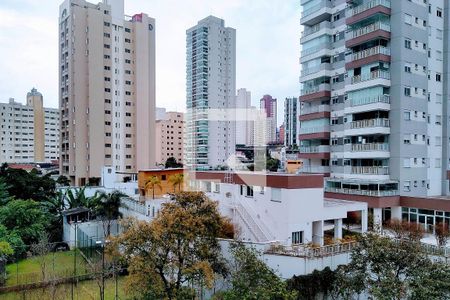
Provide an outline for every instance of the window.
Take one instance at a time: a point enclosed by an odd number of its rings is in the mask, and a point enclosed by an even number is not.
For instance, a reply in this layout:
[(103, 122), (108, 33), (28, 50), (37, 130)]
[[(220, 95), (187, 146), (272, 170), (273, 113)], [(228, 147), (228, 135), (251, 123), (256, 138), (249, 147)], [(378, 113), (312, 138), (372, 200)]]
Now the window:
[(405, 134), (404, 137), (404, 144), (410, 144), (411, 143), (410, 139), (410, 135), (409, 134)]
[(245, 195), (247, 197), (253, 197), (253, 187), (249, 186), (246, 186)]
[(409, 39), (405, 39), (405, 48), (410, 49), (411, 49), (411, 40)]
[(409, 181), (404, 181), (403, 191), (404, 190), (406, 192), (410, 192), (411, 189), (410, 188), (411, 182)]
[(436, 119), (435, 124), (437, 125), (441, 125), (442, 119), (443, 118), (439, 115), (436, 115)]
[(404, 90), (404, 95), (409, 97), (410, 95), (411, 97), (411, 88), (409, 87), (405, 87)]
[(296, 232), (292, 232), (292, 244), (296, 245), (297, 244), (303, 244), (303, 231), (298, 231)]
[(407, 65), (405, 65), (404, 69), (406, 73), (411, 73), (411, 67)]
[(165, 181), (166, 179), (166, 175), (162, 175), (161, 178), (162, 181)]
[(271, 188), (271, 201), (277, 202), (281, 202), (281, 189), (277, 188)]
[(408, 120), (407, 121), (411, 120), (410, 115), (410, 111), (404, 111), (404, 120)]
[(441, 74), (440, 73), (436, 73), (436, 80), (437, 82), (441, 82)]
[(441, 17), (442, 19), (442, 9), (441, 8), (437, 8), (436, 15), (437, 17)]
[(104, 26), (109, 27), (110, 27), (110, 23), (108, 22), (104, 22)]
[(405, 12), (405, 23), (411, 25), (412, 23), (412, 16), (410, 14), (406, 14)]

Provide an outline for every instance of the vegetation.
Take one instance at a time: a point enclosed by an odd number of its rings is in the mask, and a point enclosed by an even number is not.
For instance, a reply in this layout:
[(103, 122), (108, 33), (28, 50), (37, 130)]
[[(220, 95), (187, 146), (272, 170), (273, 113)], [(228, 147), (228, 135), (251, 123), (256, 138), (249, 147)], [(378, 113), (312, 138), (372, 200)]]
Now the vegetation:
[(178, 163), (176, 159), (174, 157), (170, 157), (166, 160), (165, 164), (165, 168), (182, 168), (183, 166), (183, 164), (182, 163)]
[(70, 182), (71, 183), (69, 179), (65, 176), (64, 175), (60, 175), (55, 182), (61, 186), (70, 186)]
[(287, 281), (287, 285), (289, 290), (297, 291), (298, 295), (298, 299), (327, 299), (327, 297), (332, 295), (333, 291), (333, 285), (336, 280), (336, 272), (331, 270), (328, 266), (323, 271), (314, 270), (311, 274), (300, 276), (295, 276)]
[(442, 247), (446, 246), (446, 245), (450, 238), (450, 231), (448, 225), (448, 224), (439, 223), (435, 225), (434, 229), (436, 241), (438, 246)]
[(128, 221), (123, 224), (125, 229), (122, 235), (114, 239), (110, 249), (113, 253), (121, 249), (122, 254), (128, 266), (129, 276), (127, 282), (128, 289), (136, 299), (189, 299), (193, 297), (194, 287), (212, 287), (215, 276), (225, 276), (227, 272), (224, 260), (221, 255), (218, 240), (224, 220), (219, 214), (216, 203), (208, 199), (203, 193), (193, 192), (184, 192), (176, 195), (174, 200), (164, 204), (159, 214), (151, 223), (135, 221)]
[(159, 178), (156, 176), (150, 176), (145, 183), (145, 189), (146, 191), (149, 187), (152, 191), (152, 198), (155, 199), (155, 188), (158, 187), (161, 191), (162, 189), (161, 182)]
[(261, 260), (260, 255), (255, 249), (246, 247), (241, 243), (233, 243), (230, 247), (230, 251), (233, 256), (230, 269), (230, 289), (215, 295), (215, 299), (232, 300), (238, 300), (242, 299), (251, 300), (259, 300), (284, 299), (282, 300), (296, 299), (297, 292), (287, 290), (287, 284), (275, 274), (275, 272), (271, 269)]
[(106, 237), (110, 236), (111, 231), (111, 227), (112, 221), (117, 219), (122, 216), (118, 208), (122, 207), (121, 200), (122, 197), (126, 197), (126, 195), (118, 191), (114, 191), (110, 193), (100, 193), (92, 205), (93, 211), (97, 218), (102, 221), (104, 230), (104, 234)]
[(178, 187), (178, 191), (181, 192), (181, 188), (184, 181), (184, 174), (180, 173), (181, 174), (176, 174), (169, 177), (169, 181), (173, 186), (174, 190), (174, 194), (176, 191), (176, 187)]

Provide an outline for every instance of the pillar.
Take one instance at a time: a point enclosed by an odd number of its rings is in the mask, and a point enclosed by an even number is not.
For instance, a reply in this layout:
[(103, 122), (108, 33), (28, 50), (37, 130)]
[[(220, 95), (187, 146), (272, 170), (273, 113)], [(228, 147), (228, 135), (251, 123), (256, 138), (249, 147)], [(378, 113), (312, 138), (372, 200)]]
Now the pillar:
[(397, 206), (395, 207), (391, 207), (391, 219), (403, 220), (402, 219), (402, 208), (401, 206)]
[(381, 231), (382, 229), (382, 208), (373, 208), (373, 223), (374, 229), (378, 230), (376, 231)]
[(324, 244), (323, 222), (323, 220), (319, 220), (321, 221), (317, 221), (313, 222), (313, 226), (312, 239), (314, 244), (316, 245), (323, 246)]
[(342, 228), (343, 220), (341, 219), (335, 219), (334, 222), (334, 238), (335, 240), (340, 239), (342, 239)]
[(361, 211), (361, 219), (362, 233), (366, 232), (368, 228), (368, 213), (367, 209)]

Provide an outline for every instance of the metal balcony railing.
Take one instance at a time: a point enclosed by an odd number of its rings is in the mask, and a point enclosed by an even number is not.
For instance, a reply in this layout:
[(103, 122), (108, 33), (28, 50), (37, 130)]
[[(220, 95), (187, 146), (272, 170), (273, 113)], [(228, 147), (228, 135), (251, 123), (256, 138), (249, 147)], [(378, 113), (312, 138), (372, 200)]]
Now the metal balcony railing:
[(383, 79), (390, 80), (390, 72), (388, 71), (380, 70), (376, 70), (369, 73), (355, 76), (354, 75), (351, 79), (351, 84), (355, 84), (366, 81), (378, 79)]
[(352, 59), (353, 61), (369, 57), (375, 55), (379, 54), (390, 55), (390, 49), (386, 47), (380, 46), (374, 46), (376, 47), (369, 48), (362, 51), (356, 52), (352, 54)]
[(351, 147), (351, 151), (354, 152), (376, 151), (389, 151), (389, 144), (387, 143), (368, 143), (366, 144), (352, 144)]
[(368, 128), (379, 127), (389, 127), (390, 123), (389, 119), (385, 118), (379, 118), (375, 119), (368, 119), (364, 120), (354, 121), (350, 123), (350, 129)]
[(310, 27), (306, 27), (304, 31), (302, 32), (301, 37), (304, 38), (319, 31), (323, 29), (329, 29), (331, 28), (331, 24), (329, 21), (325, 21)]
[(390, 32), (390, 25), (379, 21), (364, 27), (359, 28), (354, 30), (350, 33), (351, 38), (356, 38), (363, 35), (379, 30), (382, 30)]
[(389, 167), (385, 166), (380, 167), (378, 166), (352, 166), (351, 169), (351, 174), (355, 174), (374, 175), (389, 175)]
[(355, 195), (372, 196), (376, 197), (385, 196), (394, 196), (399, 195), (399, 191), (397, 190), (384, 190), (386, 191), (380, 190), (367, 190), (353, 189), (341, 188), (325, 187), (325, 191), (327, 192), (338, 193)]

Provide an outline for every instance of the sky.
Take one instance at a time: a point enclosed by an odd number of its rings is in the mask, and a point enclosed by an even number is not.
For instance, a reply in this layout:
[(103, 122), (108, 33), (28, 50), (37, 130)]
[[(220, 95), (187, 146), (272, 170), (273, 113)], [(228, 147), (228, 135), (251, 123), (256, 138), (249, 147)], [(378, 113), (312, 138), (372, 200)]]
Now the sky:
[[(282, 123), (284, 98), (299, 95), (300, 86), (298, 82), (299, 75), (300, 31), (300, 6), (298, 0), (125, 0), (125, 11), (127, 15), (143, 12), (156, 19), (156, 106), (184, 112), (186, 99), (185, 76), (185, 49), (186, 29), (197, 24), (197, 21), (209, 15), (213, 15), (225, 20), (225, 26), (236, 28), (237, 42), (236, 47), (237, 63), (236, 88), (246, 88), (252, 92), (252, 103), (259, 107), (259, 99), (265, 94), (269, 94), (278, 99), (278, 124)], [(34, 86), (44, 95), (44, 105), (50, 107), (58, 107), (58, 22), (59, 0), (0, 0), (0, 102), (7, 102), (11, 96), (20, 102), (25, 102), (26, 93)]]

